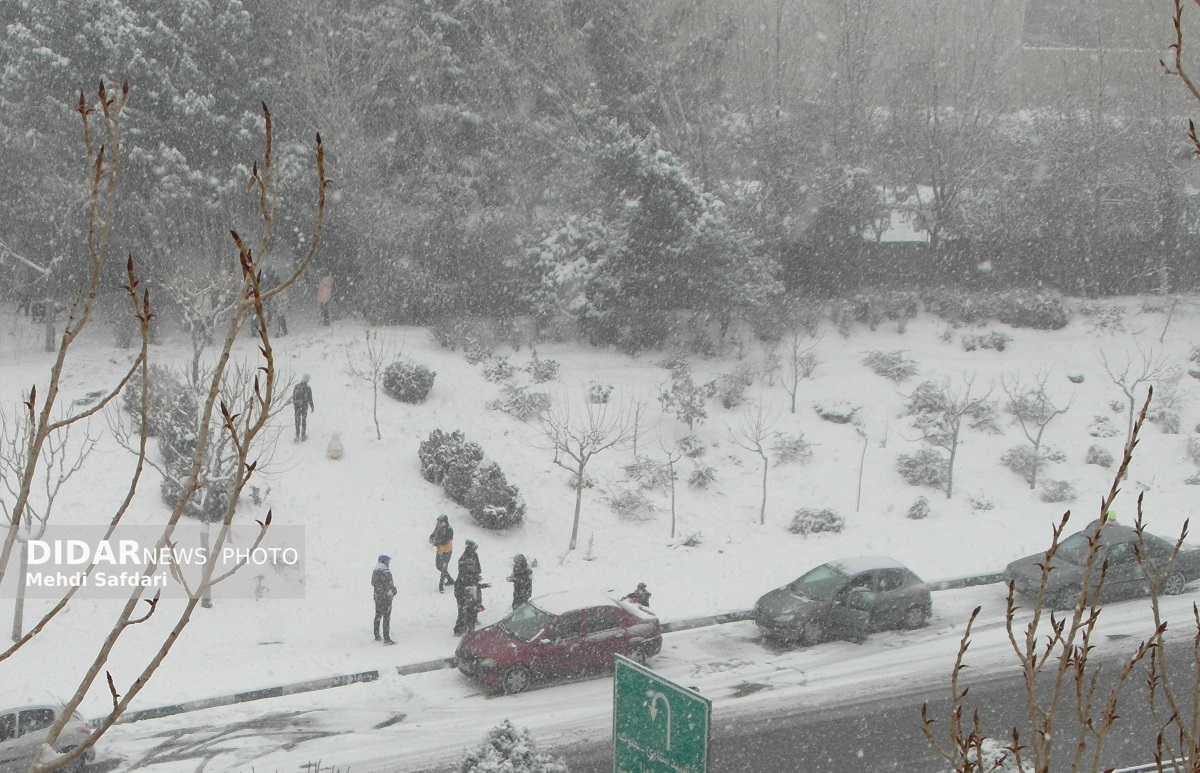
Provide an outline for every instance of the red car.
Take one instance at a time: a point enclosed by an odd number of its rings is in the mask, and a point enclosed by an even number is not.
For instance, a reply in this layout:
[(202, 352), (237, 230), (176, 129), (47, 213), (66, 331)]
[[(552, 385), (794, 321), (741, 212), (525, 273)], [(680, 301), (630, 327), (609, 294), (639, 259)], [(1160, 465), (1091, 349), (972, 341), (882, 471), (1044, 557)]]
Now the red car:
[(456, 652), (456, 664), (461, 672), (486, 686), (499, 688), (506, 693), (518, 693), (528, 688), (532, 682), (572, 676), (611, 669), (615, 652), (642, 663), (662, 650), (661, 630), (658, 618), (646, 608), (626, 601), (616, 601), (600, 593), (560, 592), (535, 598), (517, 608), (499, 622), (464, 636)]

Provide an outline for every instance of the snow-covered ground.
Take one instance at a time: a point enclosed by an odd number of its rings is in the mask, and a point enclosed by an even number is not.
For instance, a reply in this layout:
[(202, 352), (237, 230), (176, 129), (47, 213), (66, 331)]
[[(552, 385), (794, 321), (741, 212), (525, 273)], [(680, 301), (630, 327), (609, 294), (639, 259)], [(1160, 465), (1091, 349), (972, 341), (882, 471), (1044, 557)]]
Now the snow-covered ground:
[[(1145, 492), (1150, 530), (1173, 536), (1196, 511), (1197, 489), (1183, 482), (1197, 472), (1185, 449), (1200, 422), (1199, 381), (1187, 375), (1189, 354), (1200, 340), (1198, 304), (1180, 303), (1161, 342), (1166, 314), (1142, 311), (1143, 299), (1123, 299), (1124, 330), (1099, 330), (1080, 315), (1060, 332), (1010, 328), (957, 329), (924, 314), (899, 333), (893, 323), (843, 336), (827, 328), (814, 350), (820, 361), (812, 379), (801, 382), (794, 416), (782, 385), (759, 376), (747, 394), (778, 420), (773, 428), (812, 442), (813, 462), (769, 467), (766, 524), (759, 525), (762, 463), (730, 440), (747, 411), (708, 400), (708, 416), (694, 431), (709, 447), (701, 461), (717, 471), (708, 490), (686, 485), (692, 462), (684, 460), (676, 492), (677, 534), (671, 538), (668, 494), (662, 489), (645, 492), (659, 507), (648, 520), (623, 520), (605, 502), (605, 493), (634, 487), (621, 469), (635, 459), (632, 447), (601, 453), (587, 469), (596, 485), (585, 491), (579, 546), (567, 552), (574, 498), (567, 472), (557, 465), (535, 428), (484, 406), (501, 392), (459, 353), (441, 349), (422, 328), (381, 328), (379, 336), (438, 374), (427, 402), (408, 406), (380, 396), (381, 441), (375, 438), (369, 385), (349, 373), (346, 350), (362, 352), (365, 324), (344, 319), (327, 328), (302, 319), (275, 346), (288, 375), (311, 374), (316, 406), (307, 443), (291, 443), (290, 414), (262, 477), (263, 504), (244, 503), (247, 519), (272, 510), (276, 523), (304, 526), (306, 554), (304, 599), (219, 600), (213, 609), (201, 610), (133, 708), (145, 708), (328, 676), (450, 656), (455, 648), (453, 596), (439, 593), (428, 536), (439, 513), (449, 513), (459, 548), (467, 537), (477, 542), (489, 590), (481, 623), (493, 622), (509, 607), (507, 576), (515, 552), (535, 560), (534, 594), (578, 588), (625, 593), (644, 580), (653, 593), (652, 607), (665, 621), (748, 608), (758, 596), (826, 560), (856, 554), (890, 554), (930, 581), (1002, 569), (1009, 560), (1041, 549), (1067, 506), (1078, 529), (1093, 518), (1113, 473), (1083, 460), (1089, 445), (1100, 445), (1119, 459), (1124, 429), (1123, 396), (1102, 365), (1140, 367), (1143, 355), (1162, 358), (1181, 369), (1177, 389), (1180, 435), (1148, 426), (1115, 511), (1132, 521), (1137, 493)], [(1043, 476), (1073, 482), (1079, 497), (1071, 504), (1046, 504), (998, 460), (1006, 449), (1026, 442), (1019, 429), (1002, 416), (1003, 435), (966, 431), (955, 468), (955, 496), (908, 486), (896, 471), (896, 458), (922, 447), (903, 410), (904, 397), (924, 379), (969, 379), (1003, 403), (1002, 378), (1021, 377), (1027, 384), (1036, 372), (1047, 372), (1050, 396), (1070, 411), (1049, 425), (1044, 441), (1066, 455)], [(660, 351), (633, 358), (575, 343), (538, 345), (538, 356), (560, 363), (558, 380), (533, 387), (581, 407), (588, 382), (611, 384), (615, 404), (640, 404), (638, 455), (663, 459), (663, 445), (686, 430), (662, 411), (657, 396), (668, 375)], [(525, 525), (502, 534), (485, 530), (418, 473), (417, 444), (436, 429), (461, 430), (497, 462), (528, 503)], [(40, 687), (67, 696), (74, 690), (84, 659), (117, 611), (117, 600), (82, 600), (0, 669), (4, 688)], [(91, 430), (102, 439), (88, 464), (63, 493), (55, 520), (60, 524), (99, 524), (111, 517), (132, 458), (105, 436), (106, 422), (94, 421)], [(48, 372), (52, 357), (41, 351), (41, 330), (7, 313), (0, 320), (0, 391), (7, 412)], [(67, 401), (112, 382), (129, 358), (101, 328), (73, 353), (64, 384)], [(396, 647), (383, 648), (372, 641), (370, 573), (379, 553), (389, 553), (399, 592), (391, 624)], [(176, 606), (167, 600), (152, 620), (131, 630), (106, 664), (119, 688), (139, 671), (146, 645), (161, 638)], [(902, 350), (920, 366), (918, 375), (899, 385), (872, 373), (861, 360), (871, 350)], [(832, 508), (846, 519), (843, 533), (804, 537), (786, 530), (799, 507)], [(764, 362), (761, 348), (749, 343), (719, 359), (691, 358), (697, 382)], [(862, 441), (852, 426), (821, 420), (812, 405), (844, 402), (861, 407), (867, 439), (861, 506), (856, 507)], [(160, 523), (166, 512), (151, 476), (127, 519), (134, 523)], [(1003, 352), (963, 350), (961, 335), (1003, 330), (1012, 340)], [(183, 336), (170, 336), (152, 351), (159, 362), (185, 363), (189, 351)], [(1123, 433), (1105, 438), (1088, 434), (1096, 416), (1107, 416)], [(109, 701), (102, 679), (85, 704), (86, 713), (100, 714)], [(905, 517), (910, 505), (923, 494), (932, 513), (925, 521)], [(346, 456), (335, 462), (324, 453), (334, 431), (340, 434)], [(497, 351), (519, 368), (529, 362), (530, 349)], [(30, 621), (48, 602), (31, 601), (25, 617)], [(13, 603), (0, 598), (0, 620), (7, 621)], [(245, 338), (238, 354), (251, 357), (255, 341)]]

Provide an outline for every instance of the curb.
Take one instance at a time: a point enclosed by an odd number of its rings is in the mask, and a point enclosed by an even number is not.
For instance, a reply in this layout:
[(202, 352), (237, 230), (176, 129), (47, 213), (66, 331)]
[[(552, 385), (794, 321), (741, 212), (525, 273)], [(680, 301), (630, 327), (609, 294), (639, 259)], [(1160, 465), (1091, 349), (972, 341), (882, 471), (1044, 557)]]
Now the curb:
[[(118, 723), (134, 722), (205, 709), (373, 681), (379, 679), (379, 670), (373, 670), (266, 688), (126, 713), (119, 719)], [(732, 612), (662, 623), (662, 633), (668, 633), (753, 619), (753, 610), (740, 610)], [(928, 584), (935, 591), (965, 588), (995, 583), (1004, 580), (1000, 572), (934, 582)], [(456, 667), (453, 657), (396, 666), (397, 674), (403, 676)]]

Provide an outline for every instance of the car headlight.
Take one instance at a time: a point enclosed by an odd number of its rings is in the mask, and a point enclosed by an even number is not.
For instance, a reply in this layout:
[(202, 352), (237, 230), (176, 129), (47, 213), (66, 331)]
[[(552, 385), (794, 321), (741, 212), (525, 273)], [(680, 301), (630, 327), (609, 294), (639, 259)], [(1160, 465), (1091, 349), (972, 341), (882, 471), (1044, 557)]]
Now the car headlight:
[(479, 667), (485, 669), (493, 669), (497, 667), (497, 661), (491, 658), (484, 658), (479, 663)]

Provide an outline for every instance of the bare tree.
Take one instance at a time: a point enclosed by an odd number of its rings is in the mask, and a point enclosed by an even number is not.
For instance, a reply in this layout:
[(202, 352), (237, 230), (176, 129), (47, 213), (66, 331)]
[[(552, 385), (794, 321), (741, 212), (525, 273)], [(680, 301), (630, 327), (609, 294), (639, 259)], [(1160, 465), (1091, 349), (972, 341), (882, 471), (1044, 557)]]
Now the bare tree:
[[(152, 318), (149, 295), (138, 280), (132, 256), (127, 260), (125, 290), (141, 332), (141, 347), (128, 371), (90, 407), (55, 420), (68, 351), (90, 320), (104, 271), (114, 219), (122, 133), (121, 118), (130, 94), (128, 84), (114, 92), (101, 83), (95, 108), (81, 93), (78, 107), (88, 165), (87, 246), (90, 268), (70, 307), (46, 386), (29, 390), (25, 409), (30, 419), (24, 458), (19, 462), (18, 489), (0, 557), (0, 582), (8, 569), (21, 526), (45, 460), (45, 450), (60, 433), (105, 409), (138, 372), (144, 385), (149, 383), (148, 333)], [(263, 303), (292, 282), (311, 263), (320, 240), (325, 208), (324, 150), (316, 137), (317, 201), (308, 253), (279, 288), (262, 289), (257, 261), (265, 252), (279, 202), (279, 172), (274, 161), (272, 117), (264, 104), (265, 151), (251, 172), (248, 190), (255, 193), (262, 227), (256, 242), (249, 244), (235, 231), (230, 231), (240, 278), (238, 300), (226, 322), (226, 332), (205, 393), (189, 473), (155, 546), (156, 557), (171, 545), (175, 529), (201, 479), (206, 451), (214, 435), (227, 435), (240, 460), (212, 550), (218, 554), (229, 539), (241, 492), (256, 472), (255, 440), (265, 429), (276, 400), (276, 376), (273, 351), (265, 325), (259, 329), (260, 362), (242, 410), (221, 400), (221, 385), (238, 334), (253, 314), (263, 318)], [(142, 650), (145, 657), (141, 670), (118, 689), (118, 676), (104, 672), (113, 704), (86, 741), (62, 756), (53, 750), (63, 729), (101, 674), (119, 640), (128, 630), (160, 612), (159, 595), (147, 599), (142, 585), (133, 588), (85, 669), (75, 691), (34, 756), (30, 773), (41, 773), (76, 765), (127, 709), (159, 667), (192, 618), (193, 613), (210, 588), (231, 576), (244, 562), (215, 576), (217, 562), (209, 561), (193, 588), (180, 572), (172, 571), (187, 597), (160, 643)], [(105, 538), (111, 536), (133, 500), (146, 459), (149, 388), (142, 389), (137, 461), (123, 498), (109, 522)], [(30, 642), (66, 608), (81, 584), (71, 588), (28, 632), (0, 655), (0, 665)], [(273, 517), (269, 512), (251, 548), (259, 546)], [(151, 561), (143, 572), (143, 577), (158, 570), (158, 561)], [(96, 144), (92, 129), (98, 129), (103, 144)], [(95, 561), (84, 570), (85, 577), (95, 569)]]
[(1022, 383), (1019, 377), (1008, 378), (1002, 376), (1002, 386), (1008, 398), (1005, 410), (1013, 416), (1026, 438), (1033, 447), (1033, 464), (1031, 469), (1029, 482), (1031, 491), (1036, 487), (1037, 475), (1045, 461), (1043, 457), (1042, 442), (1045, 430), (1054, 419), (1066, 413), (1070, 409), (1071, 399), (1062, 408), (1054, 404), (1047, 392), (1048, 370), (1042, 370), (1034, 373), (1032, 385)]
[(1127, 429), (1126, 444), (1132, 438), (1137, 406), (1137, 392), (1144, 384), (1153, 384), (1178, 378), (1181, 369), (1172, 364), (1166, 355), (1157, 355), (1153, 347), (1145, 351), (1138, 345), (1136, 358), (1127, 351), (1122, 359), (1110, 362), (1107, 354), (1102, 351), (1098, 354), (1101, 364), (1113, 383), (1122, 391), (1127, 403)]
[(380, 341), (378, 331), (365, 331), (365, 351), (360, 355), (355, 353), (351, 344), (347, 344), (346, 353), (350, 374), (369, 383), (373, 393), (373, 418), (378, 440), (382, 439), (381, 429), (378, 417), (378, 394), (386, 369), (395, 359), (393, 348), (389, 341)]
[(538, 417), (540, 432), (554, 454), (554, 463), (570, 472), (573, 477), (572, 483), (575, 490), (575, 506), (568, 552), (576, 548), (581, 512), (583, 491), (586, 486), (585, 472), (588, 464), (596, 455), (625, 444), (630, 440), (632, 433), (629, 411), (610, 402), (596, 404), (586, 400), (581, 401), (582, 409), (574, 409), (566, 397), (560, 395), (550, 408)]
[(659, 442), (666, 457), (670, 498), (671, 525), (670, 532), (670, 537), (675, 538), (677, 521), (676, 512), (676, 484), (677, 476), (674, 465), (683, 458), (684, 454), (679, 442), (679, 438), (675, 437), (669, 442), (660, 435)]
[(760, 399), (755, 405), (747, 407), (738, 426), (729, 428), (730, 440), (738, 446), (759, 456), (763, 466), (762, 473), (760, 515), (760, 525), (765, 525), (765, 513), (769, 465), (766, 442), (773, 434), (773, 429), (779, 417), (765, 410)]
[(974, 376), (964, 377), (962, 386), (955, 386), (948, 377), (940, 382), (927, 381), (918, 386), (907, 400), (910, 415), (914, 417), (914, 425), (921, 433), (921, 439), (948, 452), (949, 456), (946, 486), (946, 499), (952, 498), (954, 467), (963, 429), (967, 427), (979, 430), (994, 432), (998, 430), (995, 420), (995, 406), (990, 400), (991, 386), (981, 394), (975, 394)]
[(790, 332), (787, 338), (787, 348), (785, 352), (785, 361), (787, 372), (783, 385), (790, 398), (790, 413), (795, 414), (796, 410), (796, 398), (800, 380), (811, 378), (819, 362), (814, 350), (821, 340), (820, 335), (808, 346), (803, 345), (813, 331), (803, 328), (797, 328)]
[(193, 386), (202, 384), (201, 361), (204, 351), (213, 345), (215, 333), (226, 319), (232, 314), (238, 301), (238, 282), (236, 276), (229, 271), (209, 270), (199, 273), (187, 273), (184, 268), (196, 265), (191, 261), (178, 261), (172, 265), (172, 270), (160, 283), (179, 309), (182, 324), (189, 336), (192, 350), (190, 377)]

